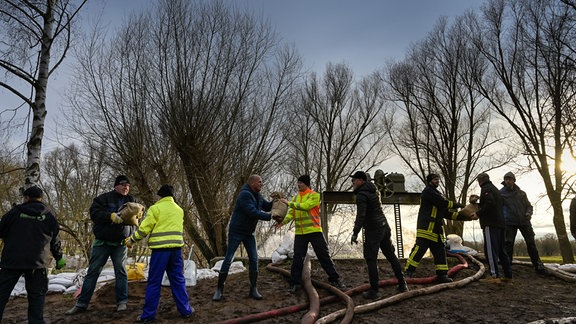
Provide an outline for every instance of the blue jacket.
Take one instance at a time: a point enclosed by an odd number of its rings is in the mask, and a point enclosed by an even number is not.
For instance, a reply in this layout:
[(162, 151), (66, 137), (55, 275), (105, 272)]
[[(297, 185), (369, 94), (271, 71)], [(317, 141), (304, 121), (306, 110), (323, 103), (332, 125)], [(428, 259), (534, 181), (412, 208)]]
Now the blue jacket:
[(272, 218), (270, 213), (272, 206), (272, 202), (264, 200), (263, 196), (259, 193), (252, 191), (248, 184), (245, 184), (242, 188), (237, 198), (236, 202), (229, 226), (229, 232), (231, 232), (250, 235), (254, 233), (259, 220), (264, 220), (268, 221)]

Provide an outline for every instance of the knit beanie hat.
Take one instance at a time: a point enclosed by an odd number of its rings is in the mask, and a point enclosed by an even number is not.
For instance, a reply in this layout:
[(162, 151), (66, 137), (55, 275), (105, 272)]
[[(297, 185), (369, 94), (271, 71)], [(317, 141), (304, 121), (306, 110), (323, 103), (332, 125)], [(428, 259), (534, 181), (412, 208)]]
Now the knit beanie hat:
[(309, 175), (301, 175), (297, 180), (298, 182), (302, 182), (303, 183), (308, 187), (310, 187), (310, 183), (311, 179)]
[(130, 183), (128, 177), (125, 175), (118, 175), (116, 178), (114, 183), (114, 187), (120, 184), (128, 183), (128, 184)]
[(157, 193), (158, 196), (162, 197), (173, 196), (174, 192), (174, 188), (171, 186), (166, 184), (166, 185), (161, 186)]
[(23, 192), (23, 196), (27, 196), (31, 198), (41, 198), (43, 195), (43, 190), (36, 186), (33, 186), (27, 189)]
[(511, 172), (507, 172), (504, 176), (504, 179), (509, 178), (510, 178), (515, 181), (516, 181), (515, 175)]
[(440, 178), (439, 174), (431, 173), (426, 176), (426, 183), (430, 183), (433, 179), (438, 178)]
[(486, 173), (480, 173), (477, 177), (478, 182), (481, 184), (482, 184), (490, 180), (490, 178), (488, 174)]

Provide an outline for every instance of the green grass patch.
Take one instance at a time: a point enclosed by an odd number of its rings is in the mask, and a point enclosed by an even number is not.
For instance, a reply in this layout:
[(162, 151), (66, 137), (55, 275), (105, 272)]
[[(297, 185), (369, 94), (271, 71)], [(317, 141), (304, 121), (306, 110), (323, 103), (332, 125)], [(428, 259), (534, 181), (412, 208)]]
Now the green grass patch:
[[(560, 256), (541, 256), (540, 259), (545, 263), (553, 263), (562, 264), (563, 262), (562, 257)], [(515, 256), (514, 258), (515, 260), (524, 261), (530, 262), (530, 258), (527, 256)]]

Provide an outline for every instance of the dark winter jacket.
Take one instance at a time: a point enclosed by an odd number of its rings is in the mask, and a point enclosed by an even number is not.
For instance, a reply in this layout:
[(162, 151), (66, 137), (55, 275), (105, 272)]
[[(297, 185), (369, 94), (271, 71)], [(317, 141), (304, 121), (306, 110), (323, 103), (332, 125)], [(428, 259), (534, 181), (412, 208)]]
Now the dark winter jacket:
[(458, 212), (448, 210), (454, 207), (454, 202), (445, 198), (432, 184), (428, 184), (422, 192), (420, 210), (419, 208), (417, 223), (417, 237), (426, 239), (437, 242), (444, 242), (443, 220), (444, 218), (452, 220), (465, 220), (464, 216), (459, 216)]
[(500, 189), (503, 205), (503, 213), (506, 225), (514, 226), (521, 225), (530, 225), (530, 220), (533, 213), (533, 208), (528, 199), (526, 193), (519, 188), (515, 183), (512, 188), (505, 186)]
[(122, 224), (116, 224), (112, 222), (110, 217), (111, 213), (117, 212), (124, 203), (129, 202), (134, 202), (134, 198), (129, 195), (123, 196), (113, 189), (112, 191), (102, 194), (95, 198), (90, 208), (90, 216), (94, 224), (93, 227), (93, 231), (96, 239), (114, 244), (118, 244), (122, 243), (124, 239), (132, 234), (137, 226)]
[(38, 269), (47, 268), (49, 258), (48, 251), (48, 247), (54, 259), (58, 260), (62, 258), (61, 242), (58, 236), (59, 232), (59, 225), (56, 218), (45, 204), (40, 201), (30, 201), (14, 207), (0, 219), (0, 238), (3, 239), (4, 245), (0, 261), (0, 267), (7, 269)]
[(388, 226), (387, 221), (382, 210), (379, 192), (376, 189), (375, 185), (371, 182), (366, 182), (362, 185), (354, 190), (356, 197), (357, 214), (355, 220), (353, 233), (357, 235), (363, 227), (366, 230), (381, 230), (383, 227)]
[(505, 229), (505, 225), (503, 213), (503, 202), (500, 193), (497, 188), (493, 185), (491, 181), (486, 181), (481, 185), (481, 189), (479, 205), (479, 209), (476, 214), (479, 218), (480, 224), (483, 229), (487, 226), (501, 228)]
[(229, 226), (229, 232), (250, 235), (254, 233), (259, 220), (264, 220), (268, 221), (272, 218), (270, 213), (272, 206), (272, 202), (264, 200), (263, 196), (258, 192), (253, 192), (247, 183), (242, 188), (237, 198), (236, 202)]

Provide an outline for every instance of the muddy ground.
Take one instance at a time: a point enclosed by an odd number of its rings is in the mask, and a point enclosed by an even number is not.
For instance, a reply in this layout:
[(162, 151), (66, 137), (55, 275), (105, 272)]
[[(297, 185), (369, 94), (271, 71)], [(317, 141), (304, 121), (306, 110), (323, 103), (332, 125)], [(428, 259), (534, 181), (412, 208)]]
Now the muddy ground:
[[(449, 263), (455, 284), (445, 284), (441, 286), (433, 282), (434, 266), (431, 259), (424, 259), (417, 270), (415, 279), (408, 281), (410, 291), (402, 294), (396, 294), (396, 287), (389, 282), (393, 275), (388, 262), (383, 259), (379, 261), (380, 278), (385, 285), (380, 290), (383, 296), (375, 310), (366, 311), (359, 307), (353, 317), (352, 323), (527, 323), (539, 320), (572, 317), (576, 316), (576, 283), (562, 280), (550, 274), (538, 276), (530, 266), (518, 264), (513, 265), (514, 280), (512, 284), (492, 284), (479, 281), (481, 267), (468, 258), (464, 259), (469, 267), (458, 270), (462, 261), (457, 258), (449, 257)], [(267, 269), (268, 261), (262, 260), (259, 281), (259, 289), (265, 300), (258, 301), (248, 298), (248, 272), (229, 275), (225, 290), (225, 300), (216, 303), (211, 300), (216, 284), (217, 278), (199, 280), (196, 286), (188, 287), (189, 298), (196, 312), (188, 319), (180, 318), (172, 300), (169, 288), (162, 288), (162, 297), (157, 316), (157, 322), (172, 323), (216, 323), (228, 320), (238, 323), (251, 321), (247, 316), (258, 317), (260, 323), (298, 323), (307, 311), (308, 297), (304, 291), (294, 294), (287, 292), (288, 284), (284, 275), (275, 269)], [(53, 294), (46, 297), (45, 323), (132, 323), (140, 313), (145, 294), (146, 282), (130, 282), (128, 311), (117, 313), (113, 285), (108, 284), (96, 292), (87, 312), (68, 317), (63, 313), (75, 304), (72, 295)], [(367, 270), (363, 259), (345, 260), (334, 260), (345, 284), (350, 288), (355, 307), (370, 302), (362, 298), (360, 291), (367, 286)], [(3, 323), (26, 323), (27, 302), (25, 298), (16, 298), (9, 301), (5, 311)], [(323, 317), (345, 308), (345, 303), (333, 297), (321, 305), (319, 317)], [(322, 282), (326, 282), (326, 275), (314, 259), (312, 265), (312, 279)], [(320, 298), (333, 296), (329, 291), (323, 288), (317, 288)], [(289, 271), (289, 261), (276, 267)], [(335, 322), (341, 322), (341, 316)], [(483, 278), (489, 276), (484, 272)]]

